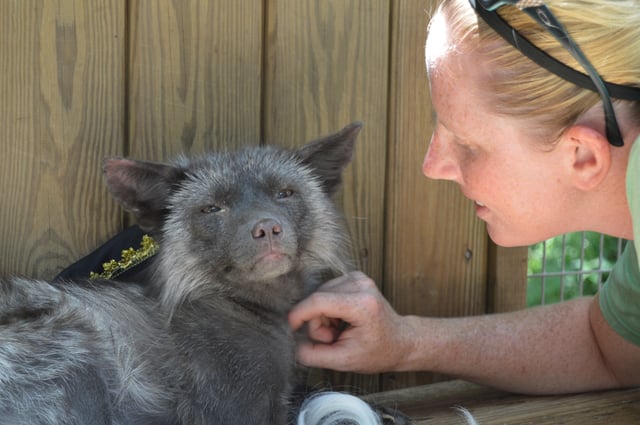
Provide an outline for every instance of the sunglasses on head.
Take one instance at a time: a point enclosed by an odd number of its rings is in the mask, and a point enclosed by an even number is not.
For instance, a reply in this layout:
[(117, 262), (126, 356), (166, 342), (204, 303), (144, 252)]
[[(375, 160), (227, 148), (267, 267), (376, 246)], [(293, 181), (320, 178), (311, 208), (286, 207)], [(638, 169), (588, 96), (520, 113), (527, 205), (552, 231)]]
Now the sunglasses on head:
[[(468, 0), (482, 19), (500, 35), (517, 49), (534, 62), (553, 73), (581, 87), (597, 92), (602, 100), (605, 116), (607, 138), (613, 146), (623, 146), (624, 142), (616, 119), (614, 109), (611, 101), (612, 97), (629, 100), (640, 100), (640, 88), (609, 83), (604, 81), (564, 27), (541, 0)], [(538, 48), (521, 35), (494, 11), (503, 5), (512, 5), (524, 12), (555, 37), (560, 43), (586, 71), (586, 75), (571, 68), (553, 58)]]

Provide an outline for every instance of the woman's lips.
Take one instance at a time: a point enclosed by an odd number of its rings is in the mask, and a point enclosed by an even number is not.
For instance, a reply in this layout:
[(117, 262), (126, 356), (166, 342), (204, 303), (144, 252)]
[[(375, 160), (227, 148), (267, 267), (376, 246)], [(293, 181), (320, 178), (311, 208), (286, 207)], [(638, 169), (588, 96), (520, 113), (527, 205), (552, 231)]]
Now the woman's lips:
[(478, 218), (483, 219), (487, 218), (487, 215), (489, 211), (485, 204), (482, 204), (484, 203), (478, 201), (474, 201), (474, 205), (476, 214)]

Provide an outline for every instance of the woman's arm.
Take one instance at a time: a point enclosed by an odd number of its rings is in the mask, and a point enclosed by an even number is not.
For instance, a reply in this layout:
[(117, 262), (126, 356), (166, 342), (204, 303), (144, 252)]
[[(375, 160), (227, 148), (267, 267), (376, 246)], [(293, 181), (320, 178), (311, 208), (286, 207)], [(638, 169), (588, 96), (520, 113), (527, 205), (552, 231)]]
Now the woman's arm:
[[(365, 373), (388, 371), (434, 371), (511, 391), (534, 394), (566, 393), (620, 387), (640, 384), (640, 348), (625, 341), (611, 330), (601, 316), (596, 298), (581, 298), (567, 302), (509, 313), (459, 318), (430, 318), (398, 315), (379, 292), (372, 280), (360, 273), (353, 273), (332, 281), (298, 305), (290, 314), (291, 326), (297, 328), (308, 321), (311, 341), (299, 347), (298, 356), (302, 363), (312, 366)], [(340, 334), (334, 319), (346, 320), (350, 325)]]

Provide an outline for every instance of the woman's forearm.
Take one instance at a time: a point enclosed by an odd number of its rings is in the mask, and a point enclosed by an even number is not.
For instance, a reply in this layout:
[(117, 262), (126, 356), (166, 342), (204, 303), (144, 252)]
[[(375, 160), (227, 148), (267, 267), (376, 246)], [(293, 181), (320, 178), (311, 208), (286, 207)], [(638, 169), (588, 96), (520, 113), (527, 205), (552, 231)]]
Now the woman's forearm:
[(406, 316), (403, 331), (407, 354), (398, 367), (403, 370), (428, 370), (447, 374), (510, 391), (534, 394), (562, 393), (601, 389), (619, 386), (619, 383), (605, 366), (589, 321), (590, 298), (581, 298), (564, 303), (528, 309), (517, 312), (474, 317), (440, 319)]

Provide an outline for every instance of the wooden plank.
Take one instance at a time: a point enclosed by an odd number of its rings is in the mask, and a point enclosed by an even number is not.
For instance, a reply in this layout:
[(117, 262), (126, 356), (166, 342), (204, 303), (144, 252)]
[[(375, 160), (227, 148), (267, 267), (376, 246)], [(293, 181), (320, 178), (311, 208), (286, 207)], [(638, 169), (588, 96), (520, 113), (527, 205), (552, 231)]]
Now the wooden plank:
[(268, 3), (266, 68), (264, 108), (264, 136), (267, 143), (298, 147), (310, 139), (336, 131), (350, 122), (358, 120), (364, 121), (365, 126), (358, 140), (354, 161), (347, 170), (342, 198), (355, 245), (354, 253), (360, 268), (375, 278), (381, 278), (382, 240), (386, 129), (388, 20), (388, 2), (360, 0), (349, 1), (275, 0)]
[(129, 114), (130, 155), (138, 158), (163, 160), (185, 151), (198, 152), (260, 143), (260, 111), (263, 19), (262, 3), (251, 0), (195, 0), (178, 2), (166, 0), (158, 1), (132, 0), (130, 8), (131, 39), (130, 44), (130, 76), (131, 80)]
[(375, 394), (365, 397), (368, 401), (396, 408), (411, 417), (416, 425), (465, 424), (456, 408), (461, 406), (469, 410), (481, 425), (516, 425), (533, 424), (551, 425), (555, 424), (574, 425), (586, 425), (607, 423), (624, 424), (638, 423), (640, 419), (640, 389), (636, 388), (576, 394), (545, 396), (530, 396), (507, 393), (459, 380)]
[[(471, 202), (464, 198), (455, 183), (427, 180), (421, 173), (422, 162), (434, 124), (434, 112), (431, 107), (424, 60), (424, 46), (430, 10), (434, 10), (436, 2), (427, 0), (393, 2), (393, 23), (389, 125), (390, 131), (386, 212), (385, 293), (399, 313), (432, 316), (452, 316), (484, 313), (486, 291), (487, 237), (483, 223), (476, 218)], [(383, 388), (390, 389), (430, 382), (438, 378), (426, 373), (386, 374)]]
[(0, 111), (0, 197), (3, 201), (0, 207), (0, 273), (51, 278), (64, 266), (90, 251), (119, 227), (121, 219), (102, 182), (101, 161), (107, 155), (122, 152), (123, 137), (125, 8), (123, 0), (107, 0), (89, 3), (79, 0), (36, 1), (38, 0), (3, 2), (0, 17)]
[(526, 307), (527, 281), (528, 247), (520, 247), (508, 248), (500, 247), (490, 242), (489, 249), (487, 309), (487, 313), (496, 313), (519, 310)]
[[(382, 276), (384, 184), (385, 180), (389, 26), (389, 2), (380, 0), (267, 0), (267, 26), (265, 60), (264, 137), (267, 143), (298, 147), (308, 140), (336, 131), (352, 121), (361, 120), (366, 124), (358, 140), (354, 161), (347, 170), (341, 198), (354, 242), (353, 252), (359, 267), (379, 282)], [(377, 376), (358, 377), (351, 375), (333, 376), (329, 378), (333, 385), (345, 388), (374, 390), (377, 386)]]
[(461, 380), (452, 380), (434, 384), (417, 386), (409, 388), (390, 390), (363, 396), (366, 401), (379, 405), (393, 407), (414, 419), (424, 419), (428, 416), (453, 414), (453, 407), (458, 406), (465, 406), (469, 403), (495, 402), (509, 396), (508, 393), (496, 390)]

